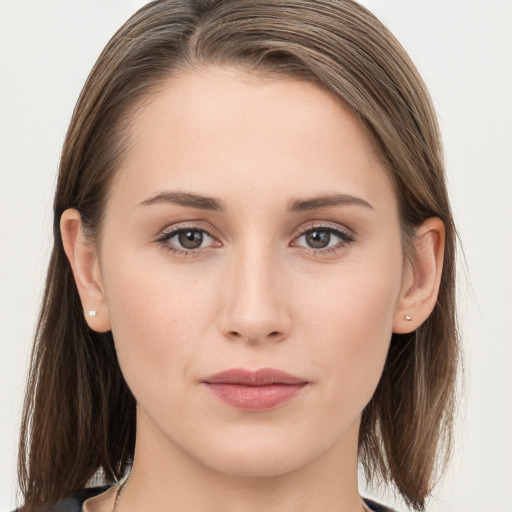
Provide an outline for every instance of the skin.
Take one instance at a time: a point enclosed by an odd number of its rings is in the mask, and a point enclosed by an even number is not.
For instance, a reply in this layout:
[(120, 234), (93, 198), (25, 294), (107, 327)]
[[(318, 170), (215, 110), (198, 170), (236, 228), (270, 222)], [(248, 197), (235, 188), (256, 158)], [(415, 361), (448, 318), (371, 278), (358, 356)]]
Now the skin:
[[(254, 77), (232, 68), (207, 68), (174, 77), (137, 112), (133, 119), (130, 152), (115, 178), (99, 243), (93, 246), (82, 236), (78, 211), (66, 210), (61, 225), (65, 249), (70, 260), (89, 326), (98, 331), (112, 330), (123, 374), (138, 403), (137, 438), (133, 470), (119, 503), (119, 511), (152, 510), (239, 511), (363, 511), (357, 483), (357, 444), (361, 413), (376, 389), (383, 368), (392, 332), (408, 332), (418, 327), (433, 310), (438, 291), (444, 243), (444, 229), (440, 219), (430, 219), (419, 227), (414, 262), (404, 263), (396, 195), (391, 181), (360, 124), (330, 93), (302, 81)], [(249, 413), (225, 404), (201, 385), (201, 380), (217, 372), (235, 367), (250, 369), (269, 367), (286, 371), (310, 382), (297, 397), (269, 411)], [(224, 205), (222, 212), (193, 208), (163, 200), (143, 205), (160, 193), (177, 191), (218, 198)], [(289, 202), (342, 193), (360, 200), (299, 212), (288, 212)], [(209, 231), (195, 254), (184, 254), (177, 236), (168, 237), (175, 227)], [(87, 511), (111, 511), (113, 504), (113, 490), (87, 503)], [(329, 242), (323, 249), (309, 247), (316, 227)], [(347, 233), (351, 240), (339, 238), (332, 229)], [(96, 317), (86, 315), (90, 308), (97, 311)]]

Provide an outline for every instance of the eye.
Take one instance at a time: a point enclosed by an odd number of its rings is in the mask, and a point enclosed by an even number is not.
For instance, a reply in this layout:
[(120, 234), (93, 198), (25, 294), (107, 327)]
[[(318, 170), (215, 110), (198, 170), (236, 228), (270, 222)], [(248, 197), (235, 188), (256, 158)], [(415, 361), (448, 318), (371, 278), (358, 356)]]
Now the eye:
[(166, 249), (179, 254), (193, 254), (200, 249), (214, 246), (217, 242), (206, 230), (194, 227), (180, 227), (164, 232), (164, 234), (158, 241), (163, 244)]
[(350, 244), (354, 240), (352, 235), (341, 229), (328, 226), (318, 226), (301, 231), (301, 235), (295, 239), (294, 244), (296, 246), (312, 249), (314, 253), (326, 253), (338, 250)]

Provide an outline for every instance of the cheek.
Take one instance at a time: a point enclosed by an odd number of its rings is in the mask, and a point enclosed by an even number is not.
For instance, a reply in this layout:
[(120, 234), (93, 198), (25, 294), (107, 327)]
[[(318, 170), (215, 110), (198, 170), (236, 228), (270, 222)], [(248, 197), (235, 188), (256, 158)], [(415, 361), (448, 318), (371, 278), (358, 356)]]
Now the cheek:
[(105, 271), (110, 279), (105, 283), (112, 329), (121, 368), (128, 384), (138, 399), (137, 391), (150, 388), (156, 377), (160, 385), (170, 391), (177, 388), (180, 380), (201, 357), (200, 342), (206, 338), (206, 331), (212, 322), (209, 309), (212, 299), (213, 288), (203, 281), (184, 279), (181, 272), (169, 267), (151, 266), (151, 270), (141, 261), (139, 265), (136, 258), (116, 258), (115, 264)]
[[(302, 314), (299, 330), (307, 334), (310, 345), (309, 357), (320, 370), (322, 380), (329, 391), (325, 396), (340, 408), (332, 411), (340, 417), (357, 415), (371, 398), (376, 388), (384, 366), (392, 334), (393, 317), (400, 290), (401, 274), (401, 267), (395, 264), (385, 267), (387, 272), (382, 272), (382, 265), (366, 265), (362, 264), (345, 269), (337, 278), (324, 283), (318, 291), (305, 298), (301, 308)], [(341, 408), (344, 414), (340, 416)]]

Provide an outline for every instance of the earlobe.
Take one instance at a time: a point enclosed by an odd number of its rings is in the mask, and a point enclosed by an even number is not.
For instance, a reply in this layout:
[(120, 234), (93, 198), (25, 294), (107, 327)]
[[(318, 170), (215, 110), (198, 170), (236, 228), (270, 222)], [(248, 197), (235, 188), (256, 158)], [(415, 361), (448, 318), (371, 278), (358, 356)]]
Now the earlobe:
[(443, 264), (445, 240), (445, 227), (441, 219), (434, 217), (428, 219), (416, 229), (416, 239), (414, 243), (411, 260), (404, 272), (403, 284), (400, 297), (396, 307), (393, 325), (393, 333), (408, 333), (414, 331), (428, 318), (435, 306), (438, 296)]
[(105, 332), (110, 330), (110, 321), (97, 254), (95, 249), (85, 236), (82, 229), (81, 214), (75, 209), (66, 209), (61, 216), (60, 227), (64, 250), (71, 266), (75, 281), (81, 300), (85, 318), (90, 328), (98, 332)]

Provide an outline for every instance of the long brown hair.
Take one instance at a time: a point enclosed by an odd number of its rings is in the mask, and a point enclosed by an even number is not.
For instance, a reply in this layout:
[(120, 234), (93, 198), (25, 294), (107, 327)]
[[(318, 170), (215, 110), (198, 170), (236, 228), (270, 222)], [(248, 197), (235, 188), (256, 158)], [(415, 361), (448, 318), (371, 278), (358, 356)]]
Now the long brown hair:
[(330, 91), (346, 104), (365, 127), (392, 176), (400, 206), (406, 251), (415, 227), (431, 216), (441, 217), (446, 229), (446, 248), (439, 298), (431, 316), (413, 334), (393, 335), (384, 371), (375, 395), (363, 412), (359, 441), (360, 457), (370, 479), (379, 475), (395, 486), (408, 504), (417, 510), (423, 510), (438, 471), (450, 453), (456, 377), (459, 355), (455, 310), (455, 231), (446, 190), (439, 128), (429, 95), (410, 58), (389, 31), (368, 10), (351, 0), (157, 0), (143, 7), (125, 23), (107, 44), (86, 81), (72, 118), (63, 149), (54, 206), (54, 243), (36, 335), (22, 424), (19, 461), (19, 479), (26, 512), (64, 497), (87, 485), (95, 474), (102, 473), (107, 483), (121, 477), (132, 461), (135, 439), (135, 401), (120, 372), (111, 333), (97, 333), (88, 328), (72, 274), (62, 246), (59, 224), (61, 213), (69, 207), (80, 210), (86, 231), (93, 240), (98, 236), (109, 188), (126, 152), (131, 114), (164, 80), (187, 69), (208, 65), (226, 65), (309, 80)]

